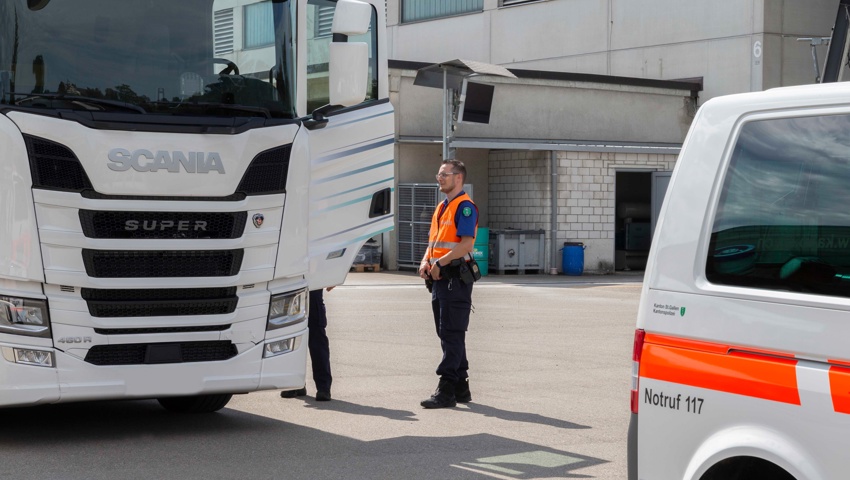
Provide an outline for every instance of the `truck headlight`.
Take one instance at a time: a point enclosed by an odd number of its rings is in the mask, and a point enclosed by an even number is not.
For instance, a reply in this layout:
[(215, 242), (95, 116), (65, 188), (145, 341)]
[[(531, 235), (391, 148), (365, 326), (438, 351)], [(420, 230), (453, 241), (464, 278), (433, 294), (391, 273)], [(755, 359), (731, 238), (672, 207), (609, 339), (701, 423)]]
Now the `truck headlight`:
[(0, 296), (0, 332), (41, 337), (50, 337), (49, 317), (47, 301), (34, 299)]
[(267, 325), (267, 331), (289, 326), (306, 320), (307, 316), (307, 290), (303, 289), (298, 291), (272, 296), (270, 304)]

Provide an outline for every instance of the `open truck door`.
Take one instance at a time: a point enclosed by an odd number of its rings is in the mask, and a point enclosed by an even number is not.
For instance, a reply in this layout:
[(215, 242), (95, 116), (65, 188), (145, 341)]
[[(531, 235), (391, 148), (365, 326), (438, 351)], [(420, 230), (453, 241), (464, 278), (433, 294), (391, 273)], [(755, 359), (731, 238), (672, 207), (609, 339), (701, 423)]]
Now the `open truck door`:
[(299, 91), (307, 93), (303, 100), (310, 117), (304, 122), (310, 153), (311, 179), (309, 189), (309, 274), (310, 290), (343, 282), (360, 247), (370, 238), (394, 228), (391, 202), (394, 183), (394, 113), (388, 95), (385, 41), (379, 33), (384, 31), (383, 1), (370, 3), (354, 0), (307, 0), (303, 18), (307, 24), (301, 44), (299, 67), (306, 75), (299, 79)]

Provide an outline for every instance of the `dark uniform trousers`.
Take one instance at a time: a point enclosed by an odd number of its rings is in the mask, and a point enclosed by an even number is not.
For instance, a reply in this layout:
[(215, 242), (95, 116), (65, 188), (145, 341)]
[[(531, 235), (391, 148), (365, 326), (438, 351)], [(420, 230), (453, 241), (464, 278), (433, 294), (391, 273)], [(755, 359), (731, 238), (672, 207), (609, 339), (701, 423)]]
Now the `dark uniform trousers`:
[(326, 311), (323, 299), (323, 289), (309, 291), (309, 312), (308, 319), (309, 337), (308, 344), (312, 365), (313, 376), (317, 391), (330, 392), (332, 380), (330, 362), (329, 340), (326, 333), (327, 321)]
[(471, 305), (472, 284), (465, 284), (458, 278), (444, 279), (433, 282), (432, 297), (432, 307), (437, 334), (440, 339), (443, 355), (442, 360), (436, 371), (437, 375), (443, 380), (455, 383), (468, 377), (468, 364), (465, 345), (465, 334), (468, 329)]

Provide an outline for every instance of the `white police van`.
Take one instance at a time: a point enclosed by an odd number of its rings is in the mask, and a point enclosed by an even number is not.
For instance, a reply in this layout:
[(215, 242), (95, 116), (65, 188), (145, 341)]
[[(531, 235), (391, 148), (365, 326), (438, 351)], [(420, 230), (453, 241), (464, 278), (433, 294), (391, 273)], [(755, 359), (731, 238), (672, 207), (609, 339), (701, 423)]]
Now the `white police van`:
[(686, 139), (670, 183), (649, 256), (635, 333), (629, 440), (629, 478), (645, 480), (789, 479), (820, 480), (847, 478), (850, 473), (850, 297), (850, 83), (783, 88), (711, 99), (699, 110)]

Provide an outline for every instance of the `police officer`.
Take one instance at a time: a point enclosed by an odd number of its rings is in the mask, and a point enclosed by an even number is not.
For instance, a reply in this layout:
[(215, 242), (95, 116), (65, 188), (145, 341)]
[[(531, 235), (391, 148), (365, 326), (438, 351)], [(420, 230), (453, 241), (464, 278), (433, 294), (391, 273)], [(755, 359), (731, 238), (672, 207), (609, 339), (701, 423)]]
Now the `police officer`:
[(471, 307), (472, 281), (464, 282), (459, 278), (460, 263), (471, 259), (478, 220), (478, 211), (471, 199), (463, 190), (466, 173), (465, 165), (459, 160), (448, 160), (442, 163), (437, 177), (441, 190), (447, 197), (436, 209), (432, 218), (429, 236), (429, 245), (423, 257), (419, 270), (419, 276), (431, 282), (432, 308), (437, 334), (441, 341), (442, 359), (436, 371), (440, 379), (436, 392), (429, 398), (420, 402), (424, 408), (444, 408), (456, 406), (457, 402), (471, 402), (468, 380), (468, 364), (465, 345), (465, 334), (468, 327)]

